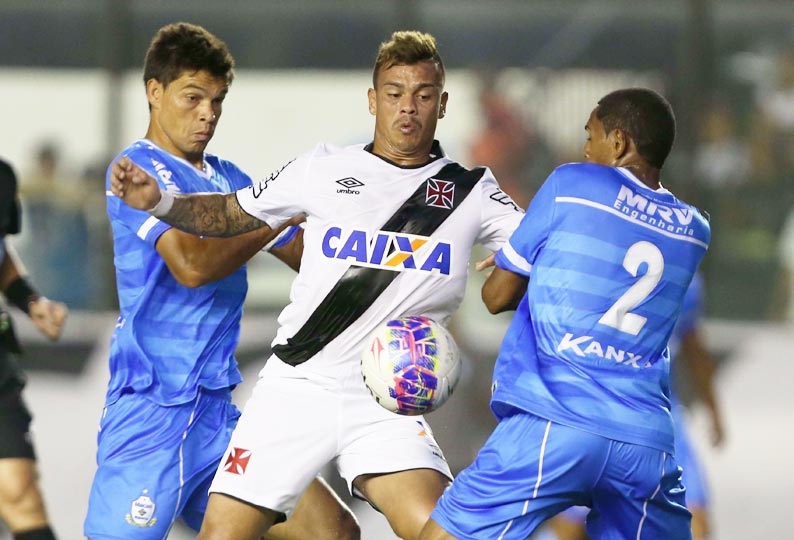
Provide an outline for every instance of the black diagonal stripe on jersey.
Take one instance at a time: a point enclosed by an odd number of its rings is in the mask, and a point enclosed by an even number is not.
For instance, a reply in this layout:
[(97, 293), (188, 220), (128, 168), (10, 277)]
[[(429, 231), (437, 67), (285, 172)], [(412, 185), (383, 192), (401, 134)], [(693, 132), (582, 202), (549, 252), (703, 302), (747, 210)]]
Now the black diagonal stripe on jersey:
[[(399, 274), (395, 271), (367, 267), (351, 266), (336, 284), (303, 325), (287, 343), (274, 346), (273, 351), (281, 360), (293, 366), (301, 364), (311, 358), (352, 324), (364, 313)], [(426, 206), (426, 182), (422, 183), (418, 188), (383, 226), (381, 230), (429, 237), (462, 202), (481, 178), (485, 169), (480, 168), (469, 171), (455, 162), (445, 166), (432, 179), (455, 181), (454, 205), (452, 209)]]

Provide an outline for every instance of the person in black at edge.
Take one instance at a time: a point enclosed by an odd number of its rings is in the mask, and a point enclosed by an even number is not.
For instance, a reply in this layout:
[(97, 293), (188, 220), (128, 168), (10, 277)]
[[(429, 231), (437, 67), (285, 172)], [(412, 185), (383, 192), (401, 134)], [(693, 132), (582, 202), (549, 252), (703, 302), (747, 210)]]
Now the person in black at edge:
[[(31, 416), (22, 399), (21, 393), (26, 381), (13, 356), (21, 352), (9, 313), (0, 308), (0, 518), (11, 531), (14, 540), (54, 540), (55, 536), (49, 524), (37, 478), (35, 455), (29, 431)], [(21, 214), (17, 193), (16, 175), (10, 165), (0, 159), (0, 290), (7, 301), (27, 314), (38, 329), (51, 340), (59, 339), (68, 310), (63, 303), (51, 301), (38, 293), (28, 280), (22, 262), (5, 239), (6, 234), (16, 234), (20, 231)]]

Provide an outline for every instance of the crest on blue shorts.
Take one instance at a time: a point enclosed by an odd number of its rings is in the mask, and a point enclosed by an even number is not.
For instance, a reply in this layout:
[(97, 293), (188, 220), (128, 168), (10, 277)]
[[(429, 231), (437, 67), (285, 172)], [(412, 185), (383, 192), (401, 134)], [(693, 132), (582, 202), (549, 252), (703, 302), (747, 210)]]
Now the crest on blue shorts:
[(126, 514), (125, 519), (130, 524), (139, 527), (152, 527), (158, 521), (154, 516), (156, 506), (153, 500), (147, 494), (149, 490), (144, 490), (141, 496), (140, 496), (131, 503), (130, 513)]

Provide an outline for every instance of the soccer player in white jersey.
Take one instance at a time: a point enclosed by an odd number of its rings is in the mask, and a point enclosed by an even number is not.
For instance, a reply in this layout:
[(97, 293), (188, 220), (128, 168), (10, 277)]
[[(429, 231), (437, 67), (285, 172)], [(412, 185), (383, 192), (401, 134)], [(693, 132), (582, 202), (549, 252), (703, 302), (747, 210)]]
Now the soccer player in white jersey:
[(210, 505), (199, 537), (203, 540), (229, 538), (254, 540), (293, 508), (297, 497), (322, 466), (333, 460), (354, 494), (365, 499), (385, 515), (397, 536), (415, 540), (452, 475), (423, 417), (399, 416), (380, 407), (368, 393), (360, 372), (360, 355), (366, 337), (379, 324), (401, 315), (425, 315), (445, 324), (463, 297), (471, 248), (476, 242), (497, 250), (519, 223), (523, 213), (501, 190), (487, 168), (467, 170), (445, 156), (434, 136), (438, 119), (444, 117), (448, 96), (444, 89), (444, 67), (433, 37), (416, 31), (396, 32), (380, 46), (368, 95), (369, 110), (375, 117), (374, 142), (342, 148), (323, 144), (297, 158), (266, 179), (232, 195), (176, 195), (160, 190), (154, 180), (128, 161), (121, 161), (112, 189), (131, 206), (151, 210), (167, 222), (196, 234), (233, 235), (264, 227), (276, 227), (291, 215), (306, 213), (304, 245), (300, 271), (292, 286), (291, 302), (281, 313), (273, 351), (245, 408), (211, 488)]
[[(209, 484), (224, 453), (239, 414), (231, 399), (231, 391), (241, 379), (234, 356), (247, 286), (244, 263), (272, 240), (276, 231), (262, 230), (227, 239), (192, 236), (129, 206), (111, 194), (106, 204), (112, 227), (120, 314), (110, 346), (110, 379), (98, 439), (97, 464), (84, 528), (87, 539), (164, 539), (179, 518), (198, 531), (207, 504)], [(163, 188), (184, 192), (209, 191), (226, 193), (252, 184), (250, 178), (232, 163), (204, 151), (215, 131), (233, 75), (233, 59), (224, 43), (200, 26), (183, 23), (164, 26), (155, 36), (146, 55), (143, 75), (151, 118), (146, 135), (121, 152), (157, 178)], [(358, 539), (360, 532), (352, 514), (326, 485), (318, 480), (306, 483), (307, 490), (291, 520), (273, 530), (277, 538)]]
[(690, 538), (690, 515), (686, 508), (680, 468), (674, 457), (673, 425), (670, 411), (668, 342), (688, 287), (709, 244), (710, 230), (707, 220), (693, 207), (677, 199), (660, 184), (660, 170), (673, 145), (676, 125), (671, 107), (659, 94), (646, 89), (623, 89), (601, 98), (586, 124), (585, 163), (566, 164), (554, 170), (534, 197), (520, 226), (495, 257), (496, 267), (483, 286), (482, 295), (491, 313), (517, 308), (501, 347), (494, 372), (491, 406), (500, 422), (474, 461), (442, 496), (421, 536), (422, 540), (492, 538), (523, 540), (546, 520), (572, 505), (588, 506), (587, 532), (593, 539), (614, 538), (683, 540)]

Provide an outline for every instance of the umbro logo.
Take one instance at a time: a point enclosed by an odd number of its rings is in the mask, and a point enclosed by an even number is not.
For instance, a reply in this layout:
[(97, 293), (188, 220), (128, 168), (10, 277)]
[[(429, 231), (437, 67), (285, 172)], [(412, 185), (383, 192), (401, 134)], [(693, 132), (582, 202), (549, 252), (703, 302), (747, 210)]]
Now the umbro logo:
[(361, 193), (355, 189), (364, 186), (364, 183), (352, 177), (347, 177), (335, 181), (344, 189), (338, 189), (336, 193), (352, 194), (356, 195)]

